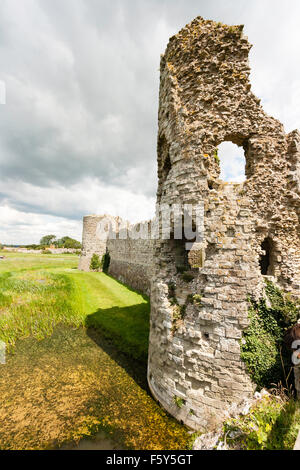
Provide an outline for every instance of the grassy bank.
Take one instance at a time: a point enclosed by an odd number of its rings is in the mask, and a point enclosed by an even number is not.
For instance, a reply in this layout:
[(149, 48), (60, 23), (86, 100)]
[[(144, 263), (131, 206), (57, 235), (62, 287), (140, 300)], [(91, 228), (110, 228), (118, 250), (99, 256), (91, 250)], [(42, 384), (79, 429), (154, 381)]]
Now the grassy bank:
[(85, 326), (88, 328), (94, 328), (112, 341), (116, 347), (130, 356), (141, 361), (146, 362), (147, 360), (150, 313), (150, 306), (148, 298), (137, 293), (103, 273), (84, 273), (73, 277), (74, 281), (77, 286), (80, 284), (84, 299), (89, 300), (89, 304), (85, 303)]

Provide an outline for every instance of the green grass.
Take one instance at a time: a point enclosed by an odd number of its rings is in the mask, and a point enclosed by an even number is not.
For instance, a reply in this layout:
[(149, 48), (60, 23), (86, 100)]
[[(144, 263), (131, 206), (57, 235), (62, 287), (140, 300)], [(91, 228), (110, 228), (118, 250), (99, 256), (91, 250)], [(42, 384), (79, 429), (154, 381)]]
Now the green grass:
[(149, 328), (149, 315), (150, 307), (148, 298), (135, 292), (103, 273), (85, 273), (76, 277), (75, 282), (80, 283), (81, 287), (84, 291), (84, 298), (89, 300), (89, 305), (85, 305), (85, 310), (87, 314), (85, 321), (85, 326), (89, 328), (94, 328), (101, 331), (104, 336), (112, 340), (116, 346), (134, 358), (145, 361), (147, 360)]
[(65, 268), (76, 268), (78, 265), (78, 256), (72, 254), (64, 255), (54, 254), (50, 255), (36, 254), (19, 253), (0, 251), (1, 255), (5, 256), (5, 260), (0, 260), (0, 273), (7, 271), (9, 272), (11, 271), (34, 270), (49, 269), (53, 270)]
[(79, 326), (83, 321), (82, 313), (77, 307), (77, 299), (78, 295), (74, 288), (72, 279), (62, 274), (54, 274), (46, 272), (35, 271), (31, 279), (25, 279), (18, 273), (7, 273), (0, 275), (0, 291), (1, 295), (0, 300), (0, 339), (10, 346), (14, 346), (17, 340), (31, 336), (40, 339), (52, 334), (55, 326), (59, 324), (72, 325)]
[[(148, 393), (146, 382), (146, 362), (149, 327), (149, 302), (147, 298), (137, 293), (103, 273), (85, 273), (77, 271), (78, 257), (73, 255), (33, 255), (10, 253), (0, 263), (0, 338), (10, 346), (6, 365), (0, 365), (0, 449), (40, 449), (55, 448), (69, 442), (74, 443), (86, 438), (90, 440), (99, 432), (104, 432), (119, 449), (147, 449), (152, 450), (188, 448), (190, 439), (187, 430), (164, 412)], [(271, 395), (259, 401), (249, 414), (227, 422), (224, 426), (224, 438), (231, 448), (242, 449), (292, 449), (300, 426), (300, 402), (292, 399), (278, 398)]]
[(9, 347), (14, 346), (18, 339), (25, 338), (32, 336), (40, 340), (52, 334), (55, 327), (59, 324), (63, 325), (84, 326), (101, 330), (104, 335), (113, 341), (116, 346), (136, 359), (145, 361), (147, 357), (149, 326), (149, 299), (135, 292), (103, 273), (83, 273), (74, 269), (78, 261), (78, 257), (62, 257), (50, 255), (32, 255), (18, 256), (11, 254), (0, 265), (0, 340), (4, 341)]

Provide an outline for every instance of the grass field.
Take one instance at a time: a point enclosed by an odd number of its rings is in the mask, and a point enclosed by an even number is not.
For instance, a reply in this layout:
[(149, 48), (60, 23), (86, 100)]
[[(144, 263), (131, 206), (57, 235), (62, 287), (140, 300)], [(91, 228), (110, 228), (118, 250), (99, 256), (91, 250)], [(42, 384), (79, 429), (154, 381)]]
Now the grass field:
[(127, 352), (135, 358), (145, 361), (147, 356), (149, 315), (149, 299), (135, 292), (103, 273), (85, 273), (77, 271), (78, 257), (70, 255), (24, 255), (10, 254), (5, 260), (0, 263), (0, 340), (5, 341), (9, 348), (15, 345), (16, 340), (31, 336), (40, 339), (52, 334), (55, 326), (59, 324), (64, 325), (95, 327), (112, 340), (123, 352)]
[(168, 416), (149, 395), (146, 382), (146, 365), (149, 325), (149, 300), (103, 273), (83, 273), (77, 271), (78, 257), (73, 255), (56, 255), (4, 253), (6, 258), (0, 261), (0, 339), (6, 343), (8, 352), (6, 364), (0, 366), (0, 449), (40, 449), (55, 448), (87, 439), (90, 447), (92, 437), (96, 448), (153, 449), (183, 449), (189, 446), (190, 436), (187, 429)]

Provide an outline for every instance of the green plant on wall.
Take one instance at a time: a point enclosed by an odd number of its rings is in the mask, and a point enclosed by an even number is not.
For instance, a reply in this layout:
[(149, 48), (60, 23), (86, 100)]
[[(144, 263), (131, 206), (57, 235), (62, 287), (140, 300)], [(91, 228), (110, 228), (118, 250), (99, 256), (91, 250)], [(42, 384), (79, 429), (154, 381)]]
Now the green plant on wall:
[(192, 297), (193, 304), (196, 305), (201, 305), (202, 297), (202, 295), (196, 294), (195, 293)]
[(286, 384), (286, 378), (291, 366), (291, 353), (283, 346), (283, 338), (285, 331), (295, 323), (299, 317), (299, 304), (294, 302), (270, 281), (266, 281), (265, 293), (269, 300), (269, 304), (264, 297), (257, 302), (250, 298), (249, 315), (250, 323), (244, 334), (241, 346), (241, 357), (247, 365), (247, 369), (252, 379), (260, 388), (265, 387), (270, 387), (272, 384), (281, 382)]
[(173, 317), (172, 333), (175, 333), (178, 329), (182, 323), (184, 319), (185, 318), (187, 305), (186, 304), (180, 305), (178, 304), (176, 298), (171, 300), (177, 303), (171, 303), (173, 306), (172, 318)]
[(173, 310), (173, 320), (175, 321), (179, 320), (183, 320), (185, 315), (186, 309), (186, 305), (181, 305), (175, 304)]
[(176, 285), (173, 281), (170, 281), (168, 284), (168, 296), (169, 298), (173, 298), (175, 297)]
[(91, 259), (90, 265), (90, 269), (94, 271), (99, 271), (102, 267), (102, 263), (98, 255), (94, 253)]
[(168, 284), (168, 297), (170, 301), (170, 304), (174, 306), (174, 305), (178, 305), (178, 302), (176, 298), (176, 284), (172, 281), (171, 280)]
[(178, 408), (182, 408), (184, 406), (185, 402), (185, 400), (177, 396), (174, 396), (174, 401), (176, 405)]
[(185, 272), (186, 270), (186, 266), (177, 265), (176, 268), (177, 274), (181, 274)]
[[(299, 430), (300, 414), (300, 401), (292, 399), (288, 400), (286, 396), (282, 395), (282, 390), (280, 395), (272, 395), (265, 396), (255, 404), (247, 415), (241, 415), (237, 418), (233, 418), (224, 423), (221, 441), (226, 442), (229, 449), (248, 450), (292, 450), (294, 446)], [(279, 394), (279, 389), (275, 391)]]

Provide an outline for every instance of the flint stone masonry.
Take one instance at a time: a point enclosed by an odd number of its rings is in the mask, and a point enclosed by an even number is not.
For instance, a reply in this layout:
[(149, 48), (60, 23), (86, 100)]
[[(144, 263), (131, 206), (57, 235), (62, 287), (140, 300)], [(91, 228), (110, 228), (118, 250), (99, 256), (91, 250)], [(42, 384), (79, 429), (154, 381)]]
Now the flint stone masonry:
[[(159, 402), (174, 416), (193, 428), (208, 430), (222, 420), (231, 406), (252, 397), (254, 387), (240, 358), (240, 343), (243, 331), (248, 325), (247, 294), (257, 298), (262, 294), (265, 276), (271, 276), (281, 288), (299, 297), (300, 275), (299, 216), (300, 212), (300, 135), (297, 130), (286, 135), (281, 123), (265, 114), (258, 99), (252, 94), (249, 79), (248, 53), (251, 47), (243, 33), (243, 26), (230, 26), (203, 20), (200, 16), (171, 38), (161, 62), (158, 144), (158, 184), (157, 204), (191, 203), (196, 204), (203, 200), (205, 206), (204, 235), (204, 263), (200, 269), (186, 268), (194, 279), (187, 283), (178, 269), (173, 241), (157, 240), (154, 249), (155, 271), (151, 292), (151, 316), (148, 375), (150, 389)], [(246, 181), (241, 184), (228, 184), (219, 179), (220, 171), (217, 148), (224, 141), (230, 141), (244, 149), (246, 162)], [(175, 397), (183, 399), (183, 407), (177, 406)], [(184, 311), (177, 306), (185, 305)]]
[[(186, 240), (165, 240), (160, 226), (158, 239), (147, 243), (143, 240), (107, 240), (106, 245), (96, 245), (94, 220), (85, 219), (84, 225), (82, 266), (86, 266), (86, 259), (97, 249), (102, 254), (107, 248), (111, 256), (110, 273), (133, 287), (148, 289), (151, 278), (151, 312), (148, 365), (148, 383), (154, 397), (175, 417), (194, 429), (209, 431), (245, 400), (251, 400), (255, 388), (240, 357), (240, 344), (243, 332), (249, 324), (247, 299), (249, 295), (257, 299), (263, 294), (265, 278), (273, 279), (278, 286), (296, 297), (300, 297), (300, 255), (299, 232), (300, 200), (300, 133), (296, 130), (286, 135), (282, 124), (265, 113), (251, 90), (248, 56), (251, 46), (243, 33), (243, 26), (228, 26), (198, 17), (170, 39), (165, 54), (161, 57), (160, 80), (158, 148), (158, 181), (157, 204), (204, 204), (204, 240), (200, 243), (194, 243), (186, 252)], [(230, 141), (244, 149), (246, 162), (246, 181), (242, 184), (221, 182), (217, 148), (223, 141)], [(177, 221), (173, 219), (172, 223), (175, 234)]]
[[(109, 274), (122, 282), (139, 291), (148, 295), (150, 294), (150, 281), (153, 274), (154, 265), (153, 254), (153, 241), (149, 238), (144, 239), (139, 237), (139, 233), (149, 233), (151, 222), (146, 222), (133, 225), (126, 223), (119, 218), (116, 218), (105, 215), (100, 216), (90, 216), (84, 217), (83, 224), (82, 256), (80, 260), (79, 269), (86, 271), (90, 269), (91, 256), (95, 253), (101, 258), (107, 251), (110, 256)], [(99, 224), (105, 220), (109, 220), (112, 225), (113, 231), (105, 237), (99, 238)]]

